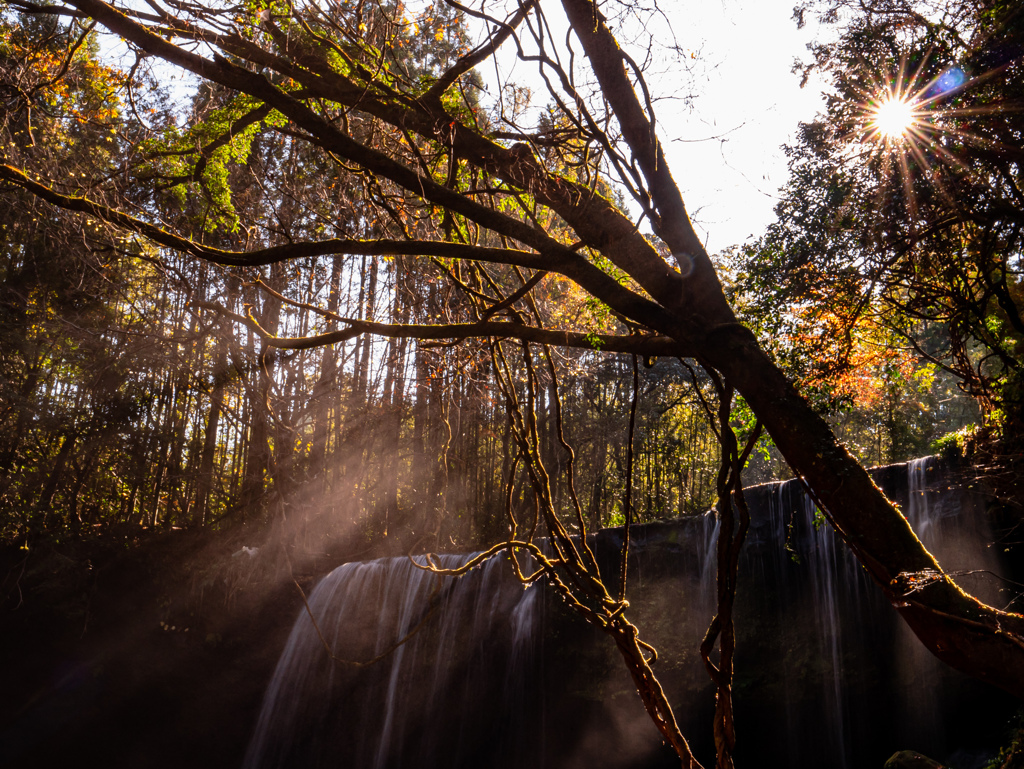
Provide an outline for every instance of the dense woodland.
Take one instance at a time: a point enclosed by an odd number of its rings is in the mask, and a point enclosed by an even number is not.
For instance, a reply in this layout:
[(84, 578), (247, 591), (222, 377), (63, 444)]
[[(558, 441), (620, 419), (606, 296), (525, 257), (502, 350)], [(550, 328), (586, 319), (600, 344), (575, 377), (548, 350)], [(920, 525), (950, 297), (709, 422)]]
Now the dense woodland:
[[(328, 346), (282, 351), (268, 346), (229, 316), (250, 313), (270, 333), (297, 338), (332, 330), (332, 316), (395, 324), (460, 321), (471, 313), (449, 280), (467, 280), (438, 260), (337, 254), (259, 269), (223, 269), (159, 248), (124, 247), (97, 223), (63, 215), (28, 195), (9, 194), (12, 215), (4, 228), (4, 536), (13, 539), (80, 534), (89, 528), (219, 526), (238, 520), (265, 521), (280, 516), (358, 524), (370, 538), (410, 525), (438, 543), (486, 543), (503, 528), (505, 487), (513, 456), (509, 420), (485, 343), (459, 344), (362, 335)], [(143, 90), (150, 127), (145, 136), (130, 136), (125, 95), (106, 86), (128, 76), (101, 63), (96, 35), (84, 37), (66, 76), (45, 88), (74, 33), (51, 18), (31, 22), (10, 18), (6, 29), (8, 73), (49, 103), (31, 113), (26, 104), (6, 112), (10, 151), (27, 164), (75, 158), (74, 176), (122, 174), (125, 161), (150, 164), (157, 147), (193, 139), (174, 135), (183, 113), (209, 120), (226, 120), (227, 100), (205, 88), (179, 103), (155, 87)], [(163, 179), (153, 170), (146, 202), (158, 216), (206, 231), (224, 245), (252, 245), (237, 223), (242, 214), (271, 222), (266, 243), (288, 242), (329, 228), (366, 238), (390, 234), (379, 192), (328, 167), (318, 167), (287, 137), (258, 136), (233, 165), (221, 158), (221, 200)], [(717, 448), (700, 401), (686, 390), (695, 376), (684, 363), (667, 359), (643, 367), (635, 476), (639, 510), (645, 518), (702, 512), (711, 504)], [(569, 352), (557, 358), (566, 433), (581, 459), (576, 468), (590, 519), (596, 526), (621, 521), (631, 362), (597, 350)], [(430, 31), (431, 46), (402, 62), (420, 72), (437, 72), (445, 63), (445, 40), (461, 35), (460, 20), (431, 10), (412, 22)], [(548, 279), (532, 296), (546, 314), (591, 317), (595, 311), (563, 281)], [(554, 446), (549, 380), (538, 390), (544, 442)], [(71, 120), (83, 107), (103, 114)]]
[[(742, 544), (742, 484), (800, 474), (884, 590), (935, 563), (858, 466), (900, 461), (935, 450), (979, 452), (1010, 473), (1022, 418), (1021, 173), (1024, 12), (1001, 2), (818, 2), (796, 12), (822, 15), (837, 33), (804, 63), (831, 83), (827, 111), (789, 148), (792, 176), (769, 233), (728, 253), (708, 257), (696, 239), (658, 144), (655, 108), (637, 61), (683, 55), (679, 42), (655, 37), (660, 11), (574, 0), (563, 3), (574, 41), (562, 51), (553, 43), (546, 4), (375, 3), (112, 6), (93, 0), (46, 6), (14, 0), (3, 5), (0, 80), (2, 239), (0, 263), (0, 538), (27, 549), (42, 541), (172, 529), (286, 525), (293, 542), (313, 552), (343, 533), (395, 541), (394, 551), (462, 549), (562, 532), (717, 510)], [(988, 609), (939, 584), (923, 600), (900, 605), (926, 643), (959, 631), (982, 648), (989, 636), (935, 619), (963, 613), (977, 627), (996, 627)], [(548, 78), (544, 94), (512, 82), (488, 83), (473, 70), (504, 44)], [(871, 121), (884, 93), (915, 102), (915, 123), (904, 136), (885, 135)], [(600, 592), (580, 609), (616, 635), (624, 604)], [(977, 672), (1005, 654), (959, 652), (953, 663)], [(563, 553), (554, 566), (587, 575)], [(861, 477), (841, 491), (830, 479)], [(727, 586), (729, 549), (720, 553)]]
[[(486, 344), (356, 336), (329, 346), (280, 351), (229, 316), (250, 314), (271, 334), (299, 338), (333, 329), (332, 315), (395, 325), (471, 318), (451, 265), (425, 258), (336, 254), (258, 268), (221, 268), (155, 245), (128, 244), (100, 222), (58, 211), (26, 193), (7, 189), (3, 245), (2, 532), (9, 542), (74, 535), (110, 527), (193, 527), (286, 517), (358, 524), (371, 539), (398, 525), (458, 546), (488, 542), (504, 528), (504, 498), (514, 442)], [(210, 87), (161, 87), (101, 56), (102, 40), (51, 17), (10, 16), (4, 22), (6, 158), (28, 169), (58, 166), (67, 178), (132, 180), (132, 206), (226, 246), (255, 246), (241, 218), (264, 221), (266, 245), (291, 242), (330, 229), (370, 239), (392, 233), (380, 193), (313, 159), (287, 137), (242, 132), (241, 147), (219, 146), (197, 161), (179, 147), (198, 140), (177, 126), (188, 118), (212, 136), (240, 108)], [(765, 243), (717, 258), (724, 270), (740, 273), (734, 299), (763, 325), (824, 409), (841, 438), (866, 465), (899, 461), (931, 451), (937, 437), (980, 422), (980, 411), (943, 360), (916, 354), (915, 341), (939, 338), (950, 323), (941, 317), (920, 319), (913, 335), (898, 335), (871, 313), (845, 315), (830, 301), (807, 302), (807, 293), (832, 290), (833, 284), (763, 258), (772, 238), (822, 232), (806, 222), (790, 229), (785, 218)], [(633, 482), (641, 520), (704, 512), (714, 502), (718, 449), (704, 404), (692, 388), (710, 385), (683, 360), (645, 356), (640, 378)], [(589, 521), (598, 526), (621, 522), (632, 362), (597, 349), (557, 353), (565, 433), (577, 453), (576, 471)], [(442, 5), (405, 20), (392, 49), (417, 77), (436, 76), (465, 43), (465, 22)], [(530, 297), (540, 313), (578, 325), (615, 322), (576, 288), (553, 276), (538, 282)], [(766, 439), (747, 474), (754, 483), (787, 474), (785, 465)], [(556, 454), (549, 383), (538, 390), (545, 442)], [(794, 154), (814, 151), (810, 138)], [(776, 282), (788, 272), (800, 281)], [(800, 313), (778, 313), (787, 303)]]

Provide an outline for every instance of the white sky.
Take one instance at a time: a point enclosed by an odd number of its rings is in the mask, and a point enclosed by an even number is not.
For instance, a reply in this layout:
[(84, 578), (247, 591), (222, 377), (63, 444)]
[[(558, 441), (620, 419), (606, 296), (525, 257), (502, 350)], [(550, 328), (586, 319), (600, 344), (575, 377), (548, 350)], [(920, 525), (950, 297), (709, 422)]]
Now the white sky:
[[(821, 85), (813, 80), (801, 90), (799, 75), (791, 73), (794, 59), (810, 59), (806, 46), (818, 32), (809, 25), (800, 31), (792, 19), (793, 0), (706, 0), (702, 2), (666, 2), (678, 40), (687, 48), (693, 47), (710, 68), (697, 87), (692, 107), (675, 118), (659, 114), (660, 133), (675, 177), (699, 234), (706, 239), (711, 254), (760, 234), (773, 219), (777, 192), (788, 176), (782, 145), (794, 139), (798, 122), (810, 120), (822, 106)], [(722, 138), (697, 141), (716, 136)]]
[[(794, 138), (798, 122), (811, 120), (822, 104), (819, 84), (812, 80), (804, 89), (799, 88), (800, 76), (792, 73), (794, 59), (809, 60), (807, 46), (819, 31), (810, 24), (798, 31), (792, 17), (794, 0), (659, 0), (659, 6), (666, 14), (677, 42), (688, 55), (689, 71), (665, 72), (669, 60), (652, 62), (647, 78), (653, 97), (662, 99), (655, 104), (659, 135), (666, 146), (669, 162), (696, 228), (712, 254), (760, 235), (771, 221), (778, 191), (788, 177), (782, 146)], [(505, 79), (530, 85), (540, 103), (546, 98), (543, 84), (524, 63), (514, 63), (514, 48), (507, 42), (497, 58)], [(496, 82), (493, 61), (478, 70), (487, 83)], [(670, 42), (672, 36), (667, 28), (655, 30), (655, 38)], [(637, 60), (644, 54), (625, 46)], [(564, 28), (552, 32), (556, 39), (564, 35)]]

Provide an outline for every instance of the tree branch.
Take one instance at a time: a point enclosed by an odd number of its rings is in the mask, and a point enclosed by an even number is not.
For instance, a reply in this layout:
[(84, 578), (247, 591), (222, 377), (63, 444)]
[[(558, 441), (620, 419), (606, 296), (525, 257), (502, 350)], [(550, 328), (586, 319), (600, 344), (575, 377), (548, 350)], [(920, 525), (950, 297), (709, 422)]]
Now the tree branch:
[(252, 317), (232, 312), (214, 303), (197, 302), (198, 306), (216, 312), (253, 330), (267, 346), (283, 349), (299, 350), (334, 344), (351, 339), (361, 334), (368, 334), (390, 338), (404, 338), (426, 340), (465, 340), (477, 338), (506, 338), (601, 352), (626, 353), (648, 356), (687, 356), (685, 348), (673, 339), (658, 335), (632, 335), (626, 336), (586, 333), (538, 328), (519, 323), (489, 321), (473, 323), (439, 324), (390, 324), (334, 316), (338, 321), (346, 324), (347, 328), (316, 335), (299, 337), (279, 337), (269, 333)]

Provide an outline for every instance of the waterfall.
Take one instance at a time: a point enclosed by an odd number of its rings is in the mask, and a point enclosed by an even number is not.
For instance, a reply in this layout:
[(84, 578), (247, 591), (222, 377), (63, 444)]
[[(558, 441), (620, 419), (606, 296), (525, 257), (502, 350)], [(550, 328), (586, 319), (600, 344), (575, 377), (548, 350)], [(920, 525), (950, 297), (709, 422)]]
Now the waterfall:
[(908, 503), (906, 511), (907, 519), (922, 542), (936, 557), (947, 573), (968, 592), (997, 607), (1002, 607), (1004, 590), (1000, 579), (1001, 567), (993, 545), (993, 535), (989, 521), (980, 507), (983, 503), (980, 498), (961, 493), (955, 493), (941, 466), (935, 457), (926, 457), (908, 462)]
[[(407, 558), (344, 564), (321, 581), (298, 617), (269, 687), (244, 769), (355, 769), (543, 767), (609, 769), (669, 767), (675, 763), (644, 711), (614, 646), (558, 600), (546, 600), (542, 585), (523, 589), (505, 558), (495, 558), (459, 579), (443, 578), (419, 568)], [(998, 718), (999, 697), (938, 663), (912, 635), (806, 495), (799, 480), (748, 488), (751, 525), (741, 558), (735, 618), (737, 630), (735, 697), (739, 763), (801, 768), (879, 766), (896, 750), (913, 749), (942, 758)], [(663, 656), (655, 668), (700, 761), (713, 764), (710, 721), (715, 693), (696, 650), (715, 610), (717, 519), (711, 514), (633, 527), (629, 572), (630, 616)], [(877, 470), (875, 478), (899, 505), (924, 543), (965, 588), (991, 602), (998, 599), (997, 565), (982, 505), (975, 496), (951, 490), (934, 458)], [(600, 531), (591, 543), (614, 588), (622, 529)], [(472, 556), (440, 556), (443, 567), (456, 568)]]
[[(872, 745), (889, 743), (895, 749), (911, 748), (942, 756), (954, 746), (951, 730), (977, 691), (976, 685), (938, 661), (902, 622), (806, 494), (799, 479), (761, 487), (761, 515), (754, 521), (742, 568), (749, 577), (739, 590), (752, 590), (751, 583), (765, 586), (749, 604), (740, 595), (737, 613), (741, 636), (737, 653), (738, 679), (772, 667), (774, 680), (744, 708), (748, 718), (764, 720), (764, 710), (775, 706), (785, 739), (784, 762), (787, 766), (860, 766), (875, 761)], [(966, 590), (991, 603), (999, 601), (998, 565), (982, 498), (951, 486), (934, 456), (874, 471), (877, 482), (898, 502), (923, 543)], [(761, 739), (772, 739), (767, 727), (757, 733)], [(744, 637), (760, 648), (743, 647)]]
[[(997, 576), (1001, 569), (992, 546), (993, 538), (988, 519), (978, 507), (978, 500), (967, 495), (951, 493), (942, 468), (934, 456), (908, 462), (906, 517), (921, 541), (953, 579), (968, 592), (993, 605), (1001, 606), (1002, 585)], [(957, 695), (958, 681), (956, 676), (921, 644), (908, 627), (901, 623), (898, 629), (899, 640), (897, 649), (899, 689), (909, 739), (944, 743), (940, 732), (945, 704)]]
[[(831, 765), (845, 769), (850, 766), (858, 733), (851, 719), (862, 698), (849, 684), (852, 669), (857, 668), (873, 641), (870, 617), (885, 613), (885, 605), (858, 562), (840, 541), (806, 493), (800, 480), (792, 480), (770, 486), (765, 519), (755, 524), (754, 546), (745, 549), (745, 567), (766, 589), (762, 607), (750, 615), (757, 621), (759, 653), (754, 664), (771, 666), (777, 679), (771, 689), (784, 724), (786, 761), (788, 766), (813, 766), (826, 755)], [(744, 610), (737, 611), (738, 623), (746, 622)]]
[[(341, 565), (319, 583), (297, 619), (270, 684), (244, 765), (245, 769), (272, 769), (346, 766), (361, 769), (477, 765), (499, 766), (531, 746), (513, 741), (532, 728), (529, 683), (535, 673), (541, 590), (523, 587), (512, 575), (510, 563), (497, 556), (461, 578), (441, 577), (418, 567), (408, 558), (395, 558)], [(450, 569), (463, 565), (471, 556), (439, 556), (441, 566)]]

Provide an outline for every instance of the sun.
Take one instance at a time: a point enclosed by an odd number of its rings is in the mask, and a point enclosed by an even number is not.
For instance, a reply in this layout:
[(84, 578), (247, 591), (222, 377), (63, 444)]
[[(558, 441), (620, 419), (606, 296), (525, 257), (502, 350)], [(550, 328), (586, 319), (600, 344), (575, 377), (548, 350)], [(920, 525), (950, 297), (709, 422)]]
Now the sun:
[(909, 221), (915, 221), (918, 210), (918, 193), (927, 187), (941, 196), (948, 196), (944, 181), (945, 169), (961, 174), (971, 172), (964, 155), (964, 148), (979, 147), (992, 150), (992, 143), (968, 128), (981, 115), (1001, 109), (1001, 105), (979, 107), (975, 105), (961, 106), (961, 97), (987, 75), (983, 74), (970, 78), (956, 65), (939, 70), (927, 55), (910, 71), (907, 57), (901, 58), (897, 71), (886, 73), (871, 71), (869, 64), (859, 71), (851, 105), (855, 111), (857, 128), (850, 157), (868, 160), (877, 174), (876, 199), (881, 206), (884, 196), (896, 193), (904, 201)]
[(888, 97), (874, 108), (869, 127), (885, 139), (895, 140), (904, 136), (915, 124), (917, 117), (915, 113), (915, 104), (907, 98)]

